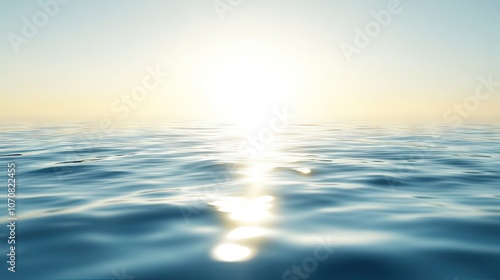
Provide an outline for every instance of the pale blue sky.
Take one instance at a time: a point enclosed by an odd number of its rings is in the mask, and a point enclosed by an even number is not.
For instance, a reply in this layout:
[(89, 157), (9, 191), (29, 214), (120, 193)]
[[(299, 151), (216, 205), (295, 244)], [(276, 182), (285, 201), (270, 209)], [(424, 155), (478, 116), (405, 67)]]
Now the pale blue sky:
[[(204, 105), (202, 94), (194, 88), (197, 60), (208, 49), (239, 36), (253, 36), (262, 41), (294, 48), (304, 56), (305, 71), (311, 74), (302, 89), (308, 96), (309, 107), (319, 106), (317, 111), (327, 111), (345, 98), (348, 105), (358, 101), (370, 104), (386, 100), (419, 104), (437, 104), (441, 107), (458, 102), (473, 92), (479, 77), (493, 74), (500, 81), (500, 1), (492, 0), (473, 1), (469, 0), (415, 1), (401, 0), (402, 12), (392, 17), (391, 23), (348, 63), (339, 48), (341, 42), (352, 43), (356, 26), (362, 27), (373, 19), (371, 12), (385, 9), (389, 1), (373, 0), (358, 1), (308, 0), (242, 0), (241, 4), (225, 14), (225, 20), (221, 21), (213, 6), (214, 1), (104, 0), (74, 0), (60, 7), (59, 12), (26, 44), (19, 46), (19, 52), (15, 54), (7, 35), (12, 32), (21, 35), (22, 17), (30, 18), (41, 9), (35, 1), (2, 0), (0, 6), (0, 95), (4, 99), (2, 111), (12, 112), (15, 107), (36, 101), (38, 114), (47, 113), (43, 104), (62, 101), (72, 112), (81, 104), (94, 104), (99, 112), (108, 110), (110, 100), (127, 91), (141, 80), (146, 66), (160, 64), (172, 74), (171, 80), (159, 90), (154, 103), (164, 102), (165, 110), (175, 112), (174, 107), (187, 106), (198, 112)], [(499, 104), (500, 91), (488, 103)], [(494, 110), (486, 105), (481, 110)]]

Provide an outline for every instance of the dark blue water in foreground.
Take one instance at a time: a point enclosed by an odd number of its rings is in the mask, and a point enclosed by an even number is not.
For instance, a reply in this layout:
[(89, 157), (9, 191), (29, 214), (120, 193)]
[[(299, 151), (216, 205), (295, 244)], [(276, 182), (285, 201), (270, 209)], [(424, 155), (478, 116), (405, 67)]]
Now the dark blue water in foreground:
[(470, 279), (483, 280), (500, 279), (500, 126), (489, 125), (437, 126), (372, 126), (328, 124), (290, 125), (274, 136), (259, 160), (249, 162), (239, 150), (242, 138), (227, 125), (179, 124), (128, 127), (100, 135), (95, 125), (2, 125), (0, 142), (0, 160), (3, 167), (0, 216), (4, 224), (7, 217), (6, 204), (7, 162), (15, 162), (17, 166), (18, 210), (16, 274), (7, 271), (6, 226), (0, 227), (1, 279), (277, 279)]

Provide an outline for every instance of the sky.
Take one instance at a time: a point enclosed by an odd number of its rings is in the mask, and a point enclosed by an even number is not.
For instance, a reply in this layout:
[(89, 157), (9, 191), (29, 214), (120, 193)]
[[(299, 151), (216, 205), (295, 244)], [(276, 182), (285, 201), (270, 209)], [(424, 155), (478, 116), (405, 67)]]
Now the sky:
[(188, 0), (179, 1), (85, 0), (60, 1), (52, 0), (30, 1), (5, 0), (0, 3), (0, 120), (30, 119), (83, 120), (109, 118), (115, 121), (148, 118), (167, 120), (198, 119), (248, 120), (269, 111), (285, 108), (294, 114), (304, 118), (333, 120), (349, 118), (356, 119), (427, 120), (450, 122), (500, 120), (500, 1), (444, 0), (439, 1), (383, 0), (336, 1), (332, 0)]

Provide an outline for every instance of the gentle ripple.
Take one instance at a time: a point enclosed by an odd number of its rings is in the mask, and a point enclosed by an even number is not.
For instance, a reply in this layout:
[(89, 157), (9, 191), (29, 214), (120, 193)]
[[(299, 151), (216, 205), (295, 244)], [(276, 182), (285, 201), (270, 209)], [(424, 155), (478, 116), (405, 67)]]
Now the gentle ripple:
[[(8, 279), (146, 279), (467, 279), (485, 280), (500, 278), (500, 125), (467, 125), (455, 127), (433, 125), (397, 126), (341, 125), (334, 123), (296, 124), (284, 128), (267, 147), (265, 155), (259, 161), (248, 161), (237, 151), (242, 137), (232, 126), (198, 123), (174, 123), (122, 128), (104, 135), (88, 124), (6, 125), (1, 128), (0, 157), (3, 163), (15, 162), (17, 166), (18, 190), (18, 264), (15, 277), (7, 273), (5, 265), (0, 274)], [(1, 246), (3, 261), (6, 253), (4, 225)], [(295, 264), (301, 269), (301, 274), (293, 274)]]

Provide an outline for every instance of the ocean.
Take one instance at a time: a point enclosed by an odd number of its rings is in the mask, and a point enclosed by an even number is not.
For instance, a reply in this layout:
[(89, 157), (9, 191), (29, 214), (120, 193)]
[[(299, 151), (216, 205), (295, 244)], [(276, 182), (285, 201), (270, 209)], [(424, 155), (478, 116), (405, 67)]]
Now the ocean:
[[(1, 279), (216, 279), (220, 280), (315, 279), (370, 279), (487, 280), (500, 279), (500, 126), (493, 124), (470, 124), (458, 126), (427, 124), (386, 124), (368, 125), (327, 122), (290, 124), (252, 147), (258, 156), (252, 158), (241, 152), (248, 135), (230, 125), (206, 123), (176, 122), (172, 123), (126, 126), (102, 134), (94, 123), (3, 124), (1, 128), (0, 157), (3, 166), (0, 216), (5, 224), (0, 228)], [(7, 193), (8, 163), (15, 163), (16, 190), (15, 273), (8, 271), (9, 239)]]

